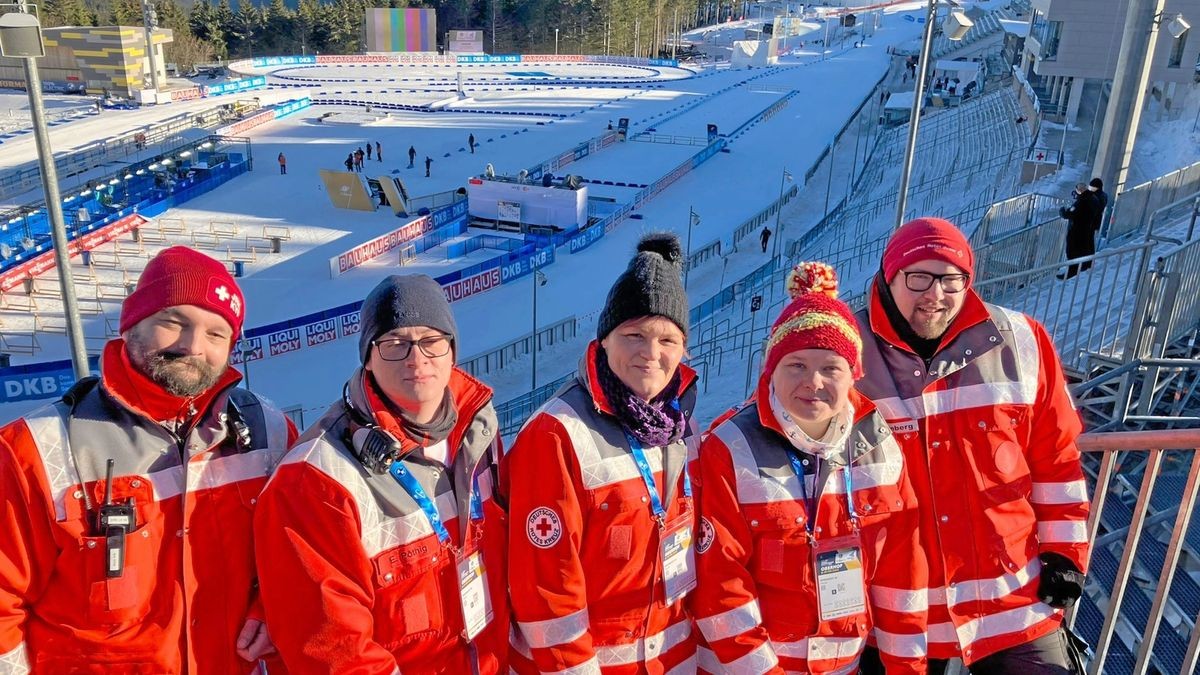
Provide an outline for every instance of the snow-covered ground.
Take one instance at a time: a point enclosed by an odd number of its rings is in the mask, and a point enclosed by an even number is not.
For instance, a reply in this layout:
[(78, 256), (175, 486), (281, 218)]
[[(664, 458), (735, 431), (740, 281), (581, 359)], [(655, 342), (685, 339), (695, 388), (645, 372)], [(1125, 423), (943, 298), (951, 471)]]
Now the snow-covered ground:
[[(600, 76), (649, 77), (639, 69), (614, 70), (612, 66), (518, 64), (472, 69), (463, 100), (455, 97), (454, 69), (411, 66), (305, 69), (288, 66), (283, 74), (330, 79), (358, 78), (352, 82), (305, 82), (306, 88), (279, 88), (255, 93), (275, 101), (312, 93), (317, 106), (250, 132), (256, 170), (163, 215), (204, 230), (212, 220), (233, 221), (244, 237), (260, 234), (264, 226), (288, 226), (292, 233), (281, 254), (260, 256), (240, 282), (247, 295), (248, 327), (260, 326), (359, 300), (383, 277), (396, 272), (442, 274), (494, 255), (483, 250), (448, 261), (444, 247), (434, 248), (400, 270), (392, 254), (330, 280), (328, 258), (404, 224), (386, 209), (367, 214), (332, 207), (316, 171), (340, 168), (349, 151), (379, 141), (385, 158), (366, 163), (367, 176), (400, 176), (413, 196), (455, 189), (490, 163), (498, 173), (513, 174), (600, 134), (619, 117), (629, 117), (633, 131), (702, 138), (709, 122), (728, 133), (792, 91), (800, 92), (782, 110), (736, 137), (725, 151), (687, 174), (597, 243), (574, 256), (560, 248), (557, 262), (544, 270), (550, 282), (536, 289), (538, 327), (578, 317), (580, 337), (588, 335), (613, 279), (624, 268), (640, 235), (653, 230), (673, 230), (696, 249), (722, 239), (777, 198), (785, 169), (799, 182), (893, 62), (887, 47), (913, 39), (921, 29), (903, 14), (920, 11), (920, 2), (888, 10), (879, 31), (864, 46), (821, 54), (810, 45), (782, 59), (779, 68), (746, 70), (709, 69), (694, 77), (660, 77), (651, 85), (593, 84)], [(250, 386), (284, 406), (298, 405), (315, 413), (337, 395), (339, 385), (357, 364), (356, 340), (345, 339), (248, 364)], [(461, 335), (458, 355), (465, 358), (520, 338), (532, 329), (533, 280), (523, 280), (453, 304)], [(694, 146), (628, 141), (593, 154), (571, 165), (570, 172), (592, 179), (644, 184), (659, 178), (700, 149)], [(834, 205), (848, 192), (857, 150), (835, 159), (832, 177), (819, 170), (781, 216), (790, 240), (824, 216), (824, 193), (832, 191)], [(60, 150), (210, 103), (199, 101), (133, 111), (111, 111), (54, 128), (51, 141)], [(696, 268), (689, 276), (688, 290), (693, 306), (768, 260), (749, 238), (738, 251)], [(97, 313), (85, 315), (86, 330), (96, 347), (119, 312), (119, 300), (96, 293), (96, 284), (119, 285), (163, 243), (130, 257), (132, 272), (100, 271), (92, 284)], [(715, 410), (741, 394), (752, 348), (726, 354), (707, 376)], [(545, 383), (570, 371), (580, 354), (580, 339), (539, 352), (538, 383)], [(501, 402), (529, 390), (528, 360), (486, 377)], [(434, 113), (365, 111), (368, 102), (427, 102), (452, 98), (447, 111)], [(39, 331), (40, 351), (31, 356), (14, 356), (14, 364), (66, 358), (66, 342), (60, 335)], [(0, 145), (0, 170), (34, 160), (31, 137)], [(34, 321), (21, 309), (0, 312), (4, 334), (30, 333)], [(954, 151), (929, 144), (930, 166), (942, 171), (955, 171)], [(628, 201), (630, 189), (593, 186), (593, 193)], [(363, 107), (320, 105), (322, 98), (355, 98)], [(61, 311), (54, 297), (37, 299), (44, 317)], [(514, 72), (550, 73), (557, 83), (539, 86), (536, 76), (510, 75)], [(0, 408), (0, 418), (8, 419), (30, 406), (14, 403)], [(281, 151), (288, 157), (288, 175), (279, 175), (272, 160)], [(874, 137), (869, 124), (854, 127), (848, 139)], [(464, 111), (482, 110), (541, 113), (530, 117)], [(953, 205), (975, 202), (979, 195), (950, 195)], [(688, 233), (688, 211), (699, 213), (701, 222)], [(584, 86), (568, 86), (557, 81), (573, 77), (590, 81)], [(408, 146), (417, 149), (417, 166), (408, 169)], [(431, 177), (424, 177), (424, 157), (433, 158)], [(479, 143), (474, 155), (467, 150), (468, 133)], [(758, 328), (774, 317), (758, 313)], [(745, 30), (724, 23), (718, 30)]]

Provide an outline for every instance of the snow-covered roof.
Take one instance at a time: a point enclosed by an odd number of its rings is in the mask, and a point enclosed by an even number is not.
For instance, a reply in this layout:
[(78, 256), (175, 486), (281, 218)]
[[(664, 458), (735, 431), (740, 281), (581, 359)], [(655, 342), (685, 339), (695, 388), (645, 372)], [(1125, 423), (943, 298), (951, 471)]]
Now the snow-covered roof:
[(938, 60), (935, 64), (935, 71), (940, 71), (951, 72), (962, 80), (972, 80), (976, 79), (980, 68), (980, 63), (971, 61)]
[(1030, 22), (1021, 20), (1000, 19), (1000, 24), (1006, 32), (1022, 38), (1028, 37), (1030, 29)]

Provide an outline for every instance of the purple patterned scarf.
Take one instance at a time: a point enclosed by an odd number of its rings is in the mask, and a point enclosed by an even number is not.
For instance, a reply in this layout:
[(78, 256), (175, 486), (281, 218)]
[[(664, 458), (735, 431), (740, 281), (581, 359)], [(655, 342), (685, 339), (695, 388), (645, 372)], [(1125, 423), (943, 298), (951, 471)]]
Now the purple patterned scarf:
[(596, 349), (596, 370), (598, 374), (600, 387), (613, 409), (618, 420), (627, 432), (647, 447), (663, 447), (682, 438), (686, 425), (685, 417), (677, 402), (681, 384), (681, 374), (678, 368), (667, 387), (656, 397), (648, 402), (635, 395), (609, 366), (606, 353), (602, 347)]

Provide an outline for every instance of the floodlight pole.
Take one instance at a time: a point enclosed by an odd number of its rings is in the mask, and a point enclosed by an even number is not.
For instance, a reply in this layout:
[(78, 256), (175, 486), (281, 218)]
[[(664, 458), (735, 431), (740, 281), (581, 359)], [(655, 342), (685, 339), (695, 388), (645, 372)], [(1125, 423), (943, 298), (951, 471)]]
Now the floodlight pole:
[(914, 91), (914, 98), (911, 111), (907, 144), (901, 173), (899, 191), (897, 197), (897, 208), (895, 226), (896, 230), (903, 224), (907, 207), (907, 199), (914, 159), (919, 124), (931, 51), (936, 13), (937, 0), (930, 0), (923, 42), (918, 65)]
[[(51, 226), (51, 234), (65, 316), (66, 332), (68, 338), (74, 375), (78, 381), (90, 375), (88, 359), (74, 286), (56, 167), (49, 139), (42, 98), (42, 85), (34, 56), (21, 57), (24, 70), (46, 207)], [(18, 6), (22, 13), (32, 14), (26, 2), (22, 1)]]

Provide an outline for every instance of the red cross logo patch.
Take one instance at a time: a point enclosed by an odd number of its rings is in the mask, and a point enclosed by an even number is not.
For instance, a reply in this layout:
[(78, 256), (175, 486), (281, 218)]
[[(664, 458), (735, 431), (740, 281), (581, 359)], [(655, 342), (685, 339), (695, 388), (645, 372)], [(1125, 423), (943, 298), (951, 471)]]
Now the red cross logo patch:
[(547, 507), (538, 507), (531, 512), (527, 520), (527, 534), (531, 543), (538, 548), (549, 548), (553, 546), (560, 540), (562, 533), (562, 525), (558, 514), (553, 510)]
[(699, 534), (697, 546), (697, 552), (701, 554), (705, 553), (711, 546), (715, 539), (715, 530), (710, 521), (702, 517), (700, 523)]

